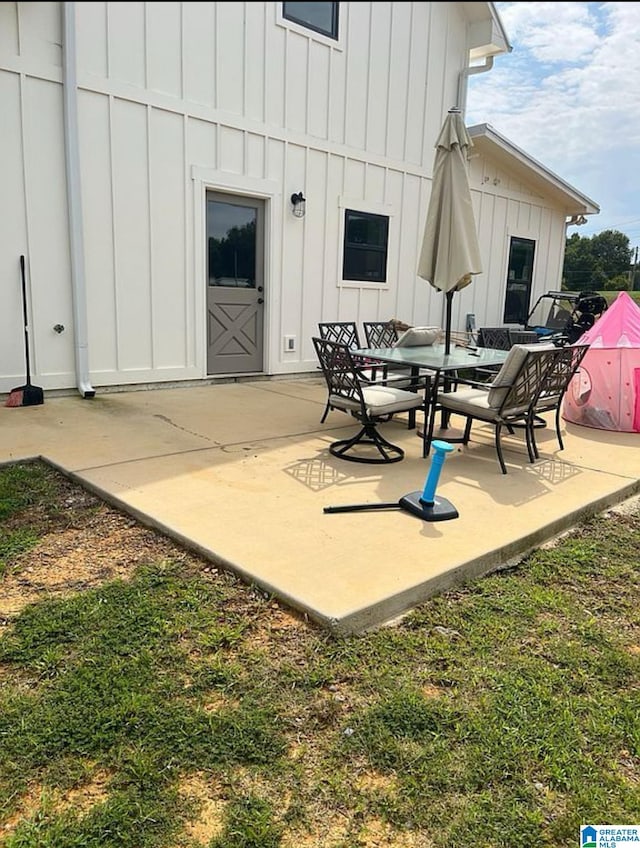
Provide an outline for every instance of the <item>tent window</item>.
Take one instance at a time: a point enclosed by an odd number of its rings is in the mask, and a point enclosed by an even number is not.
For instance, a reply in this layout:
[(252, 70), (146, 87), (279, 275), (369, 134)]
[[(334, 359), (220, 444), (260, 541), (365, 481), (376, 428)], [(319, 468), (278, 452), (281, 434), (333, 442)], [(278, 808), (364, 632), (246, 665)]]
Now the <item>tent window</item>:
[(343, 280), (385, 283), (387, 278), (387, 260), (389, 221), (388, 216), (373, 214), (347, 209), (345, 213), (345, 225), (343, 267)]
[(530, 306), (530, 299), (535, 248), (535, 241), (512, 236), (510, 244), (503, 322), (507, 324), (526, 324)]

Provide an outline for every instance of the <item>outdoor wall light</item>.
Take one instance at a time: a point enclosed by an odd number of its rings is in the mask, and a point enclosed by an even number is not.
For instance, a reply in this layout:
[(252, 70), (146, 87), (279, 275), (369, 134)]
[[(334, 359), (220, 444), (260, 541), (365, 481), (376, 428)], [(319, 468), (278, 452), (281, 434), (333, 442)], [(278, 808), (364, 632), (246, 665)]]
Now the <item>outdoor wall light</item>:
[(294, 216), (301, 218), (305, 216), (306, 208), (306, 200), (302, 192), (298, 192), (291, 195), (292, 210)]

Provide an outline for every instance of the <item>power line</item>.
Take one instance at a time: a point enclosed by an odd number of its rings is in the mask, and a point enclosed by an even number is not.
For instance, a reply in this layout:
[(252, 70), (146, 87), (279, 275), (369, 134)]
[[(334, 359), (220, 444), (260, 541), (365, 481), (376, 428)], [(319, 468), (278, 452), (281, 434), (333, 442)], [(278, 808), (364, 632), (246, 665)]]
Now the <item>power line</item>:
[(640, 223), (637, 219), (633, 221), (630, 221), (628, 225), (622, 224), (614, 224), (608, 225), (603, 227), (597, 231), (590, 234), (590, 236), (597, 235), (601, 234), (608, 231), (616, 231), (621, 232), (629, 238), (635, 239), (640, 237), (640, 231), (635, 231), (634, 229), (631, 233), (618, 229), (622, 226), (627, 226), (633, 224)]

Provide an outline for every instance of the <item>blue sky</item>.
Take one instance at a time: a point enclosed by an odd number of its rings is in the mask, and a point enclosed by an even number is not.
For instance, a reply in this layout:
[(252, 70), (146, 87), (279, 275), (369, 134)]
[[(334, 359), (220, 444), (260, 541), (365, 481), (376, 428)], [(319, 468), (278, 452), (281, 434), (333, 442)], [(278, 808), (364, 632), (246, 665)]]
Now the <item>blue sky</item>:
[(495, 4), (513, 49), (511, 53), (497, 56), (492, 71), (470, 77), (466, 117), (467, 125), (487, 123), (534, 159), (600, 206), (600, 214), (588, 217), (588, 224), (568, 228), (568, 235), (590, 236), (610, 228), (628, 235), (631, 249), (640, 244), (640, 2), (499, 2)]

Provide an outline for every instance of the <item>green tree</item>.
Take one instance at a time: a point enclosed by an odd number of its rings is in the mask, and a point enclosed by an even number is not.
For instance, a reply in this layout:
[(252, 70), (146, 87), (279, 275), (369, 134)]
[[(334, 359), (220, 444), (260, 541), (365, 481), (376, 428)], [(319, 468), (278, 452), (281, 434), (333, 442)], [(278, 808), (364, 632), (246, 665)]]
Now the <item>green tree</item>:
[(591, 250), (591, 239), (587, 237), (582, 237), (575, 233), (567, 239), (565, 253), (563, 272), (564, 287), (571, 291), (579, 291), (590, 290), (592, 281), (595, 275), (596, 261)]
[(627, 274), (621, 274), (606, 281), (604, 288), (604, 290), (615, 291), (630, 290), (629, 275)]
[(209, 276), (219, 280), (225, 280), (227, 284), (243, 285), (245, 281), (253, 282), (255, 278), (256, 259), (255, 254), (255, 243), (256, 225), (255, 221), (251, 221), (241, 227), (233, 226), (220, 238), (209, 237)]
[(632, 252), (629, 245), (629, 238), (619, 231), (607, 230), (593, 236), (591, 240), (593, 254), (596, 256), (602, 270), (608, 279), (618, 275), (627, 274), (632, 260)]
[(607, 230), (590, 237), (582, 237), (574, 233), (567, 239), (563, 272), (564, 288), (573, 291), (591, 291), (619, 288), (616, 279), (628, 275), (632, 258), (632, 251), (629, 246), (629, 238), (619, 231)]

